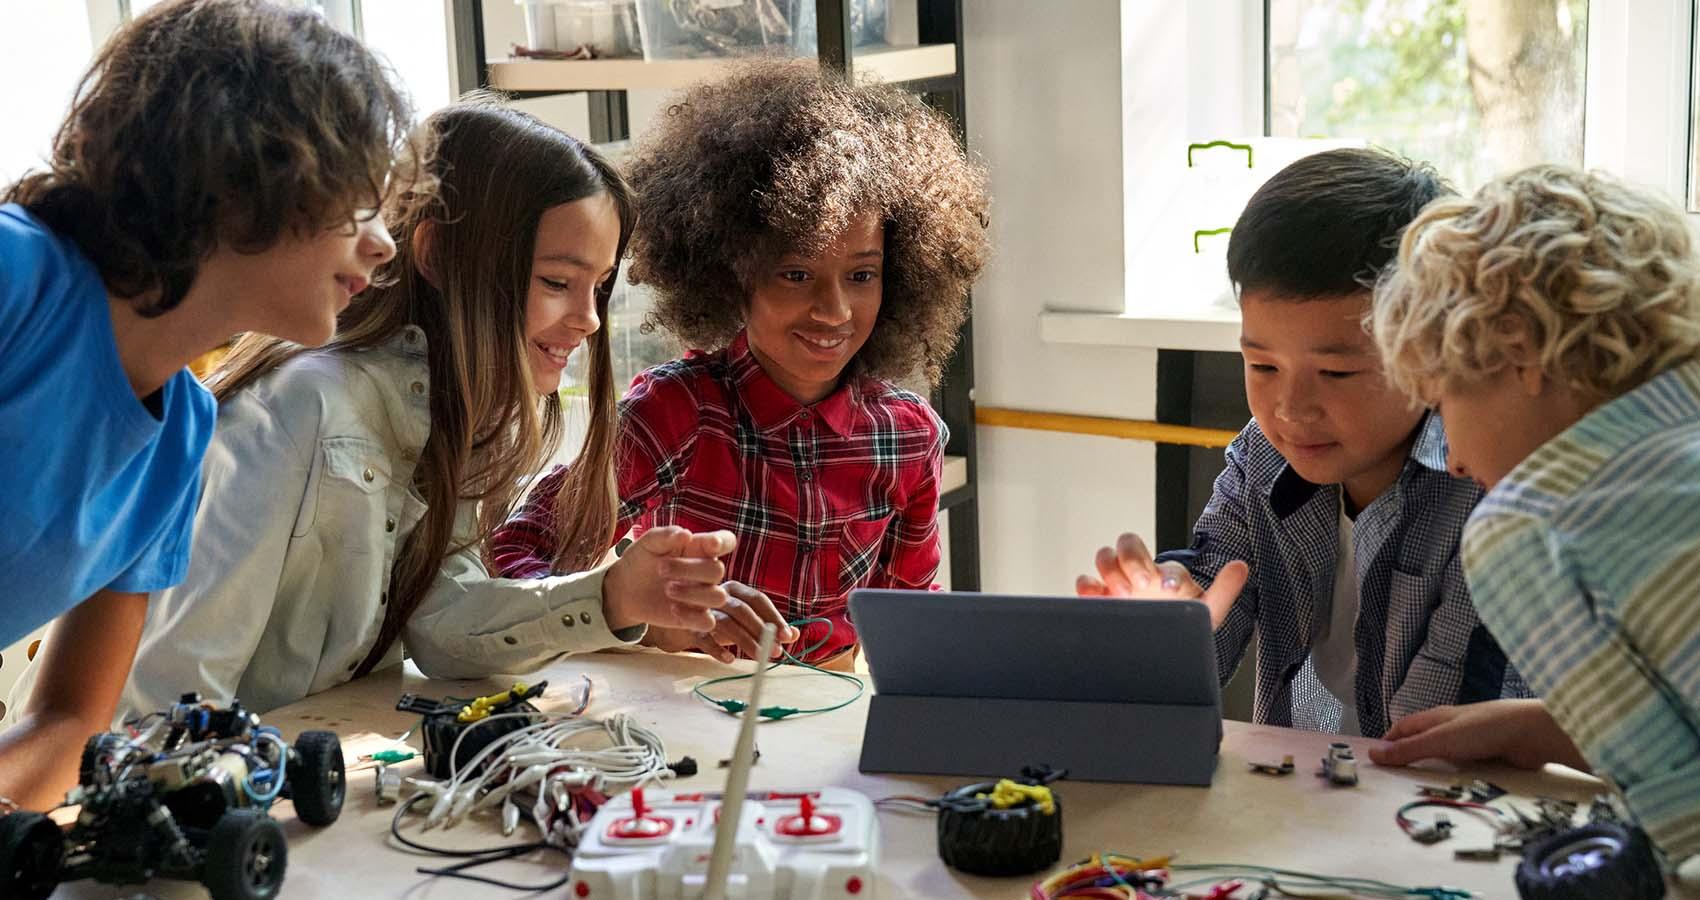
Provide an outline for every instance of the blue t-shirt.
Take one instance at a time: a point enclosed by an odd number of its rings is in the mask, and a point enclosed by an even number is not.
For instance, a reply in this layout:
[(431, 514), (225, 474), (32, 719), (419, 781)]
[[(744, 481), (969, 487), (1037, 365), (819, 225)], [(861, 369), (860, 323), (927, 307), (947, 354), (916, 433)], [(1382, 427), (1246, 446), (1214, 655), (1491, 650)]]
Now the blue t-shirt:
[(200, 481), (198, 472), (216, 420), (215, 400), (186, 369), (173, 376), (150, 402), (157, 415), (135, 395), (119, 360), (105, 287), (96, 269), (70, 241), (53, 232), (17, 204), (0, 205), (0, 510), (0, 648), (8, 645), (102, 589), (144, 593), (172, 586), (185, 576)]

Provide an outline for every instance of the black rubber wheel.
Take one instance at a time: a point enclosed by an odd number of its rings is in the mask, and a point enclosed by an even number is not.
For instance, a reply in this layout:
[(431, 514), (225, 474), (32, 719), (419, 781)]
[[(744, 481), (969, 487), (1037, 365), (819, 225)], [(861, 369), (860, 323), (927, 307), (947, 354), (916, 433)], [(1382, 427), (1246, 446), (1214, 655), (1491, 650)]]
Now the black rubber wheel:
[(29, 812), (16, 812), (0, 816), (0, 897), (22, 900), (42, 900), (50, 895), (58, 884), (64, 853), (64, 836), (54, 822), (42, 814)]
[(336, 821), (340, 814), (345, 798), (346, 785), (344, 761), (339, 738), (335, 733), (326, 731), (309, 731), (301, 734), (292, 749), (287, 767), (286, 783), (298, 816), (303, 822), (316, 827), (328, 826)]
[(1659, 900), (1665, 896), (1665, 881), (1645, 831), (1616, 824), (1595, 823), (1561, 833), (1527, 847), (1514, 877), (1522, 900)]
[(951, 867), (970, 874), (993, 876), (1025, 875), (1040, 871), (1056, 863), (1062, 852), (1062, 806), (1060, 796), (1053, 791), (1053, 813), (1048, 815), (1031, 801), (1005, 809), (992, 808), (973, 799), (975, 794), (991, 792), (996, 786), (995, 781), (964, 786), (952, 791), (941, 799), (937, 827), (938, 851), (942, 860)]
[(278, 894), (287, 866), (287, 843), (282, 827), (265, 813), (251, 809), (235, 809), (227, 812), (215, 823), (208, 836), (201, 879), (213, 900), (270, 900)]
[(93, 786), (106, 783), (105, 772), (101, 767), (100, 759), (125, 745), (126, 741), (122, 735), (108, 732), (94, 735), (87, 740), (81, 757), (79, 772), (79, 782), (85, 786)]

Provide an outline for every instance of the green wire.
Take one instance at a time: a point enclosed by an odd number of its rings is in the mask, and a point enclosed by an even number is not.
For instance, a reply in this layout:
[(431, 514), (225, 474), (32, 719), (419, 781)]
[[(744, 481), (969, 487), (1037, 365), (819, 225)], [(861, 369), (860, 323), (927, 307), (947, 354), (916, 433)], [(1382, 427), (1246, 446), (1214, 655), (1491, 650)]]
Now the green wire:
[[(862, 680), (854, 675), (828, 670), (805, 662), (782, 648), (782, 657), (769, 665), (768, 672), (788, 662), (819, 674), (854, 684), (857, 692), (848, 699), (833, 705), (805, 709), (777, 706), (761, 707), (757, 713), (764, 719), (777, 720), (799, 715), (807, 715), (831, 712), (848, 706), (859, 700), (867, 688)], [(752, 678), (754, 673), (712, 677), (699, 683), (692, 690), (693, 694), (704, 701), (734, 715), (743, 712), (748, 704), (732, 698), (717, 699), (708, 695), (704, 690), (717, 685)], [(827, 632), (821, 639), (800, 653), (806, 657), (830, 641), (834, 625), (830, 620), (818, 617), (810, 617), (787, 622), (797, 628), (812, 622), (823, 622), (827, 624)]]

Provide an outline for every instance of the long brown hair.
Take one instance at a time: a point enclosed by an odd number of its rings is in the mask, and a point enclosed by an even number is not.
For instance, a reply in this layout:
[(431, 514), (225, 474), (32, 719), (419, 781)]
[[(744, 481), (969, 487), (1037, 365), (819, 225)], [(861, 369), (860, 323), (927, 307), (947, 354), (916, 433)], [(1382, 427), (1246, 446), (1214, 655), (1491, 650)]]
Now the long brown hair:
[[(398, 250), (381, 282), (342, 313), (330, 353), (381, 345), (410, 323), (421, 327), (428, 339), (431, 429), (412, 481), (429, 509), (397, 554), (390, 578), (390, 598), (378, 640), (356, 672), (363, 675), (380, 662), (428, 591), (445, 556), (483, 541), (511, 512), (522, 479), (539, 470), (562, 438), (562, 411), (558, 397), (537, 398), (527, 357), (526, 308), (538, 223), (547, 209), (602, 193), (613, 198), (621, 219), (618, 259), (622, 257), (636, 217), (629, 190), (613, 166), (592, 148), (525, 113), (479, 95), (435, 113), (425, 123), (436, 143), (431, 168), (438, 181), (437, 199), (420, 212), (387, 221)], [(559, 508), (573, 510), (572, 538), (574, 568), (586, 568), (612, 545), (615, 510), (613, 471), (615, 401), (610, 344), (604, 327), (584, 341), (589, 357), (589, 430), (578, 462), (558, 495)], [(221, 401), (303, 350), (285, 341), (246, 335), (209, 380)], [(458, 502), (479, 501), (479, 533), (466, 544), (451, 546)], [(605, 323), (615, 274), (597, 290), (597, 313)], [(415, 234), (428, 235), (429, 247), (415, 246)]]

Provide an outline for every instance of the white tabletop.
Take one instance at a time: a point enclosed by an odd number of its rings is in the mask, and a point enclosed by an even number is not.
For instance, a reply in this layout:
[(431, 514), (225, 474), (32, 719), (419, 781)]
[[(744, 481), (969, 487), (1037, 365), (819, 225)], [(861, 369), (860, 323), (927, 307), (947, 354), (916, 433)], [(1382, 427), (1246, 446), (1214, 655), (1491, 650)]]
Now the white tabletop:
[[(1382, 769), (1367, 763), (1364, 739), (1347, 739), (1359, 750), (1361, 783), (1355, 788), (1334, 787), (1312, 775), (1332, 736), (1229, 721), (1213, 786), (1204, 788), (1060, 782), (1055, 785), (1064, 805), (1065, 865), (1102, 850), (1149, 855), (1175, 852), (1181, 862), (1245, 863), (1375, 879), (1413, 886), (1449, 886), (1470, 889), (1487, 898), (1515, 898), (1512, 857), (1495, 862), (1455, 862), (1454, 848), (1489, 844), (1489, 828), (1467, 814), (1454, 814), (1455, 837), (1434, 846), (1418, 845), (1394, 823), (1394, 810), (1416, 797), (1416, 786), (1483, 778), (1519, 794), (1588, 802), (1601, 788), (1593, 778), (1559, 768), (1529, 773), (1500, 767)], [(544, 708), (561, 708), (582, 674), (593, 679), (592, 717), (627, 711), (662, 735), (671, 759), (692, 755), (703, 767), (696, 777), (675, 782), (680, 787), (717, 791), (726, 774), (715, 763), (731, 753), (738, 721), (690, 696), (690, 688), (704, 678), (733, 671), (707, 658), (646, 652), (611, 652), (562, 659), (530, 678), (551, 680)], [(527, 896), (492, 887), (416, 874), (415, 866), (443, 864), (393, 847), (388, 832), (394, 807), (377, 804), (372, 771), (351, 767), (348, 799), (341, 820), (324, 830), (296, 822), (286, 801), (274, 809), (292, 843), (282, 898), (398, 898), (440, 900)], [(838, 785), (858, 790), (875, 799), (895, 794), (937, 795), (972, 778), (863, 776), (856, 765), (867, 706), (866, 698), (842, 711), (763, 724), (758, 731), (759, 762), (751, 773), (752, 790)], [(339, 731), (351, 764), (415, 724), (417, 717), (392, 709), (403, 690), (430, 696), (474, 696), (502, 690), (514, 679), (431, 683), (406, 666), (381, 672), (263, 716), (290, 738), (306, 729)], [(932, 818), (882, 811), (881, 898), (1024, 897), (1034, 879), (987, 879), (956, 874), (938, 861)], [(800, 670), (779, 669), (769, 679), (763, 704), (822, 706), (848, 695), (847, 685)], [(165, 900), (206, 897), (199, 886), (158, 881), (141, 889), (81, 884), (64, 886), (54, 897), (98, 898), (150, 896)], [(510, 843), (492, 816), (428, 834), (434, 842), (475, 846)], [(487, 875), (545, 883), (562, 874), (558, 855), (488, 867)], [(1279, 761), (1285, 753), (1296, 757), (1299, 772), (1286, 778), (1252, 774), (1248, 761)], [(1696, 897), (1673, 889), (1672, 898)]]

